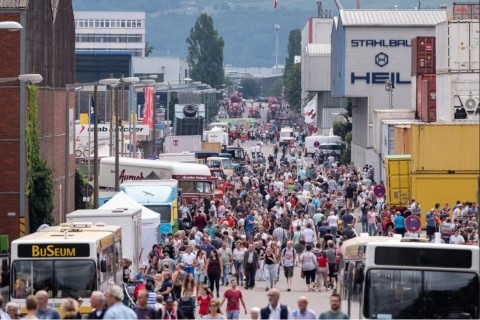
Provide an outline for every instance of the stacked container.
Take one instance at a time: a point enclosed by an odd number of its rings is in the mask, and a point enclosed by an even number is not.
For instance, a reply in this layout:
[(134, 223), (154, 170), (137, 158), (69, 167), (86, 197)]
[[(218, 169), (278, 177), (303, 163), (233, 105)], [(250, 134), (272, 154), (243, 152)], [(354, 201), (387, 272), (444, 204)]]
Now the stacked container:
[(424, 122), (436, 122), (436, 100), (435, 85), (431, 85), (435, 83), (436, 57), (435, 58), (436, 50), (435, 37), (417, 37), (412, 39), (412, 59), (412, 106), (415, 106), (416, 112), (416, 118)]
[(479, 121), (480, 105), (479, 93), (480, 69), (480, 16), (480, 3), (455, 3), (447, 8), (447, 21), (441, 23), (436, 26), (436, 59), (437, 121), (450, 122)]

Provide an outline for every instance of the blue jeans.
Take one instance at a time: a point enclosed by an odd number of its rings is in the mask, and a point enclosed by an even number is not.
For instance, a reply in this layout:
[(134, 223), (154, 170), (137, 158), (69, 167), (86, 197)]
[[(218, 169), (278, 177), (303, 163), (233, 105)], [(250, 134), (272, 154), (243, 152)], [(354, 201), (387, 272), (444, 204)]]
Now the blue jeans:
[(367, 220), (361, 220), (362, 227), (362, 231), (363, 233), (367, 233), (368, 231), (368, 224)]
[(337, 232), (337, 226), (329, 226), (330, 230), (331, 229), (334, 240), (333, 242), (335, 243), (336, 242)]
[(227, 319), (231, 320), (230, 319), (234, 320), (239, 319), (240, 311), (228, 311), (227, 314)]
[(374, 224), (368, 224), (368, 230), (369, 236), (374, 236), (376, 232), (376, 225)]
[(241, 284), (239, 283), (243, 282), (243, 262), (241, 261), (234, 261), (235, 273), (236, 278), (238, 283)]
[(266, 287), (268, 287), (273, 288), (276, 280), (277, 280), (277, 265), (275, 264), (266, 264), (264, 265), (265, 273), (265, 279)]
[(226, 285), (229, 283), (230, 264), (224, 264), (223, 267), (223, 276), (222, 283)]
[(188, 273), (194, 275), (194, 267), (192, 266), (185, 266), (184, 270)]

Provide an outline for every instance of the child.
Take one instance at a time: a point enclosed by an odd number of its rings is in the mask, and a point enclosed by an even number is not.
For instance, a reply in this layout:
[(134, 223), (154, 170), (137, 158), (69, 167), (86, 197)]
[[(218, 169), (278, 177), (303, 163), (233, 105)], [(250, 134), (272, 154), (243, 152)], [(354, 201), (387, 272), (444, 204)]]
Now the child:
[(209, 304), (212, 299), (213, 299), (212, 294), (209, 289), (208, 287), (203, 287), (200, 294), (197, 298), (197, 305), (199, 308), (199, 315), (202, 317), (208, 314), (209, 312)]

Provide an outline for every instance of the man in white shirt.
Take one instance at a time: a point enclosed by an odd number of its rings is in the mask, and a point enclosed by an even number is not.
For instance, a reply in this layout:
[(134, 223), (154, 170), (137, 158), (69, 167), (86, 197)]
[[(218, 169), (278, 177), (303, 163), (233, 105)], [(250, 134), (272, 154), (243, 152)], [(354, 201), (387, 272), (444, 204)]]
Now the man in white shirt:
[(193, 276), (194, 272), (193, 262), (196, 258), (196, 256), (193, 252), (193, 250), (191, 246), (189, 246), (186, 248), (186, 252), (182, 255), (182, 260), (181, 260), (184, 264), (184, 269), (187, 273), (191, 273)]
[(261, 309), (260, 314), (260, 319), (294, 319), (288, 306), (280, 304), (279, 301), (280, 296), (280, 292), (277, 288), (273, 288), (268, 291), (267, 296), (270, 304), (266, 307)]
[(465, 242), (464, 237), (462, 235), (461, 236), (459, 231), (458, 228), (450, 238), (449, 243), (452, 244), (464, 244)]

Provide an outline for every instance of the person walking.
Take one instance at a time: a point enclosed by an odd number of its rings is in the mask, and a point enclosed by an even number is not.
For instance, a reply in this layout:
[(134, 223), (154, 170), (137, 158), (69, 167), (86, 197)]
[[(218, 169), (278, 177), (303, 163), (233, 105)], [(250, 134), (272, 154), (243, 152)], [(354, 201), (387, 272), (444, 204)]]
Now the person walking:
[(207, 274), (210, 286), (210, 290), (213, 295), (214, 289), (214, 285), (217, 291), (216, 295), (218, 299), (219, 297), (219, 282), (221, 277), (223, 277), (223, 268), (221, 260), (219, 258), (217, 250), (213, 250), (210, 255), (210, 258), (207, 260), (206, 269)]
[(88, 315), (88, 319), (103, 319), (107, 309), (105, 303), (105, 298), (104, 294), (100, 291), (95, 291), (91, 293), (90, 300), (90, 304), (93, 309)]
[(266, 287), (265, 291), (269, 291), (269, 287), (273, 288), (275, 283), (276, 277), (276, 266), (277, 260), (275, 255), (271, 247), (269, 246), (268, 246), (265, 252), (264, 262), (264, 267), (266, 270), (265, 275), (266, 275), (265, 279)]
[(246, 251), (244, 255), (244, 259), (243, 263), (245, 276), (246, 278), (245, 289), (253, 289), (255, 286), (255, 279), (256, 271), (258, 268), (258, 258), (259, 260), (258, 254), (254, 248), (253, 244), (249, 244), (248, 246), (248, 250)]
[(349, 319), (349, 316), (341, 311), (341, 296), (337, 293), (333, 293), (330, 297), (330, 310), (322, 313), (320, 314), (319, 319)]
[(232, 254), (233, 258), (233, 262), (235, 269), (235, 274), (237, 281), (240, 285), (243, 285), (244, 277), (243, 278), (244, 270), (244, 266), (243, 264), (245, 253), (247, 249), (243, 247), (242, 243), (240, 240), (236, 242), (235, 247)]
[(260, 310), (260, 318), (264, 320), (269, 319), (292, 319), (293, 317), (290, 310), (288, 306), (279, 303), (280, 297), (280, 292), (277, 288), (273, 288), (268, 291), (267, 295), (269, 303), (268, 305)]
[[(334, 243), (330, 241), (327, 244), (328, 249), (325, 251), (328, 262), (329, 282), (329, 286), (332, 286), (335, 290), (336, 286), (336, 277), (335, 270), (336, 266), (335, 262), (336, 256), (336, 251), (334, 247)], [(328, 287), (327, 285), (327, 289), (328, 291)]]
[(370, 208), (367, 214), (368, 230), (369, 236), (374, 236), (376, 233), (377, 232), (376, 227), (376, 215), (375, 208), (374, 206), (370, 206)]
[(306, 245), (306, 251), (301, 255), (300, 260), (303, 274), (306, 280), (307, 288), (308, 286), (308, 291), (314, 291), (313, 284), (315, 283), (316, 271), (318, 266), (316, 256), (311, 252), (312, 248), (310, 245)]
[(230, 285), (231, 287), (224, 292), (223, 298), (220, 304), (220, 308), (222, 307), (226, 299), (227, 302), (226, 312), (227, 314), (227, 319), (239, 319), (240, 313), (240, 302), (244, 309), (246, 316), (247, 312), (246, 307), (241, 290), (238, 287), (238, 282), (234, 277), (230, 281)]
[(208, 287), (205, 286), (201, 288), (200, 294), (197, 298), (197, 300), (198, 312), (201, 318), (207, 314), (208, 314), (209, 304), (213, 299), (213, 296), (210, 291)]
[(308, 306), (308, 299), (304, 296), (302, 296), (298, 299), (297, 304), (298, 308), (296, 309), (292, 312), (293, 318), (293, 319), (298, 320), (302, 319), (315, 320), (317, 319), (316, 313), (312, 310), (307, 308)]
[(140, 319), (155, 319), (157, 318), (157, 314), (156, 310), (152, 307), (148, 307), (148, 294), (147, 290), (141, 290), (138, 295), (137, 302), (136, 306), (132, 309), (136, 314), (139, 320)]
[(281, 252), (281, 254), (280, 265), (283, 266), (284, 271), (284, 275), (286, 279), (287, 283), (287, 291), (291, 291), (292, 279), (293, 279), (294, 267), (296, 259), (297, 254), (294, 248), (293, 247), (293, 242), (288, 240), (286, 248), (284, 248)]
[(38, 308), (36, 313), (36, 317), (39, 319), (60, 319), (60, 315), (56, 309), (48, 305), (48, 297), (49, 297), (47, 292), (43, 290), (39, 290), (35, 295), (38, 304)]
[(220, 307), (220, 302), (217, 300), (212, 300), (209, 304), (209, 312), (201, 319), (206, 320), (224, 320), (225, 318), (222, 313)]
[(401, 234), (402, 236), (403, 237), (405, 233), (405, 218), (402, 216), (401, 215), (400, 211), (396, 211), (395, 214), (395, 216), (393, 220), (396, 234)]
[(137, 319), (136, 313), (131, 309), (127, 307), (123, 304), (124, 295), (121, 287), (116, 285), (112, 285), (107, 288), (105, 294), (106, 302), (108, 306), (108, 309), (105, 314), (104, 319)]
[(219, 256), (222, 262), (223, 268), (223, 278), (221, 279), (222, 285), (223, 287), (223, 285), (227, 286), (228, 284), (228, 276), (230, 272), (231, 269), (230, 269), (233, 263), (233, 255), (231, 249), (227, 247), (227, 242), (223, 240), (222, 245), (222, 246), (218, 251)]
[(325, 251), (322, 251), (319, 257), (317, 257), (318, 268), (317, 271), (317, 283), (318, 291), (321, 291), (322, 285), (325, 287), (326, 291), (328, 291), (328, 272), (329, 268), (327, 256)]

